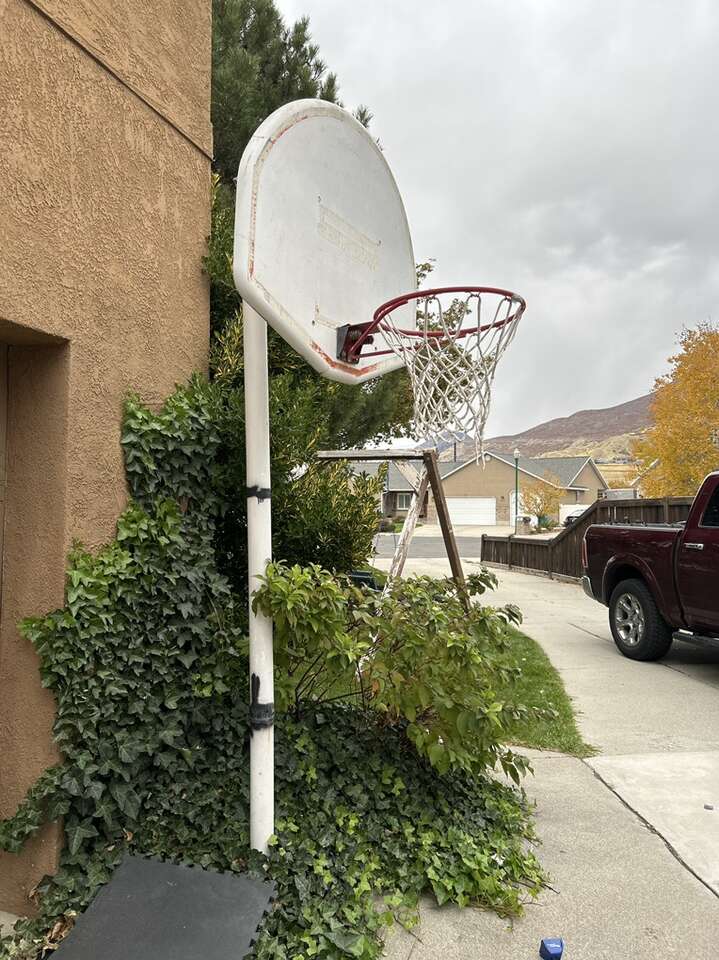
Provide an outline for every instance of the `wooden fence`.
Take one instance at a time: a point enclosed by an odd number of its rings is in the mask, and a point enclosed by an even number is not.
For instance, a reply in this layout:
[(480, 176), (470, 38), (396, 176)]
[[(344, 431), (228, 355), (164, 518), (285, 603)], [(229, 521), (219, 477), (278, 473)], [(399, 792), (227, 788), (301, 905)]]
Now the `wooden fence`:
[(551, 539), (541, 539), (530, 536), (512, 536), (503, 537), (482, 535), (481, 559), (483, 563), (547, 574), (550, 578), (559, 577), (578, 579), (582, 576), (581, 557), (581, 545), (585, 532), (590, 525), (600, 523), (636, 523), (640, 524), (673, 523), (686, 520), (693, 498), (675, 497), (674, 498), (621, 500), (604, 499), (595, 501), (578, 520)]

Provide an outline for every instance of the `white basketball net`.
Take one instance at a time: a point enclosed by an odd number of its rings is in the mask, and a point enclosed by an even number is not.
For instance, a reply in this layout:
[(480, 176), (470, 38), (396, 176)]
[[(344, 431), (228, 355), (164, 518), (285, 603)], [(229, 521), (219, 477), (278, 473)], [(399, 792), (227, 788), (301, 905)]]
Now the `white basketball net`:
[(477, 460), (482, 456), (484, 429), (489, 414), (492, 386), (499, 359), (512, 341), (524, 310), (524, 301), (514, 294), (488, 291), (463, 293), (458, 297), (434, 291), (417, 299), (417, 328), (414, 332), (398, 327), (400, 313), (387, 313), (380, 325), (388, 346), (402, 359), (408, 371), (414, 396), (414, 422), (417, 435), (439, 441), (456, 441), (473, 443)]

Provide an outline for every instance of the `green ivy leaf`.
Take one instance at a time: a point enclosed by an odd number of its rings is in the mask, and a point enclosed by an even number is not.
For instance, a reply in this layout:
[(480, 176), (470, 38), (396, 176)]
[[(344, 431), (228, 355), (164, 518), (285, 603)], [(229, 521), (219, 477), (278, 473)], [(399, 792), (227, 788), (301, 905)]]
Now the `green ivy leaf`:
[(68, 849), (71, 855), (77, 854), (81, 848), (85, 840), (98, 836), (98, 831), (89, 820), (76, 825), (67, 826), (66, 831)]

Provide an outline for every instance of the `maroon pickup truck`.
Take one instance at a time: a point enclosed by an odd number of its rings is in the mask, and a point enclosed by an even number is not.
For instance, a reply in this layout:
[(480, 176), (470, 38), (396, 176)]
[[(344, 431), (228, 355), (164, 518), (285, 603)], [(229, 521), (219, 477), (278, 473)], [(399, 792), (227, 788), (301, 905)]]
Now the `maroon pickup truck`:
[(686, 522), (674, 525), (592, 525), (586, 532), (582, 547), (583, 587), (589, 596), (609, 607), (610, 628), (617, 647), (628, 658), (645, 661), (659, 659), (667, 653), (674, 638), (719, 648), (719, 471), (707, 476), (695, 498)]

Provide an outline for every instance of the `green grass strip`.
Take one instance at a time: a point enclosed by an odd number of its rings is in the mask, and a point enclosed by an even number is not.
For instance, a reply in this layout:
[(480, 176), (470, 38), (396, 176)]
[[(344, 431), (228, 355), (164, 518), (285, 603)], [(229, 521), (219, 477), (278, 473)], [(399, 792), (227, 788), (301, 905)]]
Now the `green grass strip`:
[(530, 707), (551, 707), (557, 715), (551, 719), (532, 719), (516, 722), (509, 730), (509, 742), (525, 747), (562, 752), (577, 757), (593, 756), (598, 751), (584, 741), (577, 727), (572, 701), (566, 692), (562, 679), (541, 647), (537, 642), (518, 630), (510, 628), (509, 633), (515, 647), (516, 660), (522, 669), (522, 678), (507, 691), (507, 696)]

